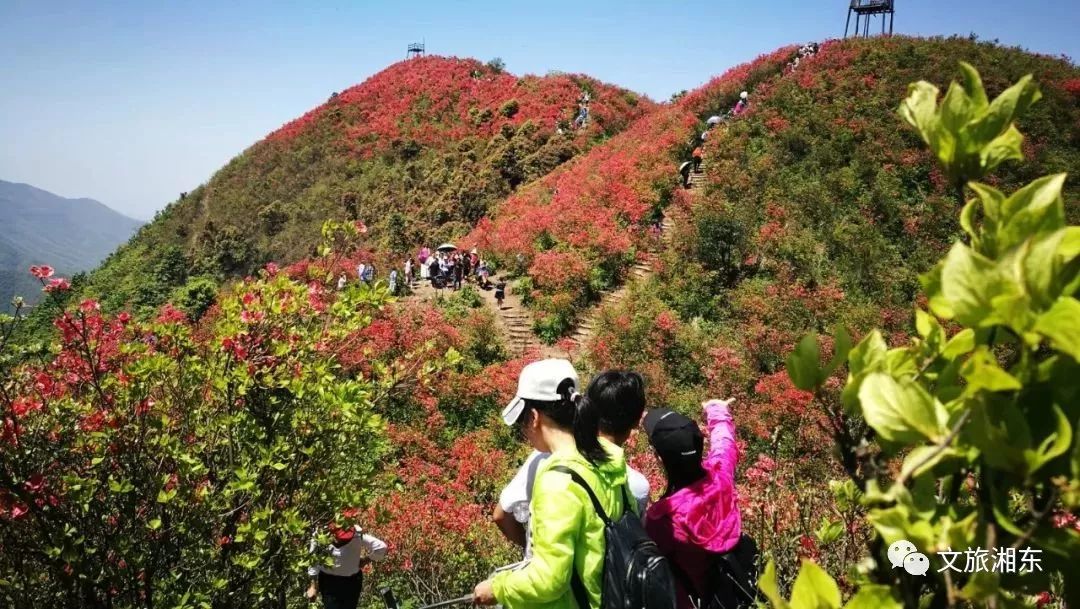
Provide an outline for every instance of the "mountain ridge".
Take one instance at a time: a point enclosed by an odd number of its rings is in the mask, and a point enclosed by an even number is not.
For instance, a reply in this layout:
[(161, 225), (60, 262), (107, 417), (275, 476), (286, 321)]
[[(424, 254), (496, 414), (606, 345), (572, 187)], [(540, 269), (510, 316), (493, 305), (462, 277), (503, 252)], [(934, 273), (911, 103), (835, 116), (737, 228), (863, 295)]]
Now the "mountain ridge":
[(113, 251), (133, 235), (144, 223), (121, 213), (94, 199), (85, 197), (66, 198), (29, 184), (0, 180), (0, 216), (5, 218), (5, 230), (0, 232), (0, 297), (6, 303), (12, 296), (23, 296), (29, 304), (35, 302), (40, 292), (37, 281), (28, 274), (28, 266), (35, 264), (49, 264), (59, 273), (68, 275), (93, 269)]

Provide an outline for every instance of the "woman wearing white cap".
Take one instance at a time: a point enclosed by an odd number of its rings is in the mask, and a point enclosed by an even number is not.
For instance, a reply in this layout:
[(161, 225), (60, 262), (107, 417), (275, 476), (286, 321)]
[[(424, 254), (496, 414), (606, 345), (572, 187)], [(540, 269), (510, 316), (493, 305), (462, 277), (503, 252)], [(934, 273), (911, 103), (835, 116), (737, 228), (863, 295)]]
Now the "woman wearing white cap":
[(568, 360), (549, 359), (533, 363), (523, 368), (515, 397), (502, 412), (504, 422), (517, 428), (533, 447), (551, 455), (537, 466), (530, 503), (532, 557), (524, 567), (511, 571), (503, 571), (476, 586), (473, 601), (480, 605), (500, 604), (509, 609), (569, 609), (600, 606), (605, 545), (604, 524), (587, 493), (563, 468), (571, 471), (589, 486), (606, 514), (615, 520), (627, 509), (637, 509), (637, 503), (628, 499), (626, 466), (622, 450), (613, 445), (602, 445), (597, 435), (599, 422), (593, 417), (590, 424), (574, 426), (580, 399), (577, 374)]

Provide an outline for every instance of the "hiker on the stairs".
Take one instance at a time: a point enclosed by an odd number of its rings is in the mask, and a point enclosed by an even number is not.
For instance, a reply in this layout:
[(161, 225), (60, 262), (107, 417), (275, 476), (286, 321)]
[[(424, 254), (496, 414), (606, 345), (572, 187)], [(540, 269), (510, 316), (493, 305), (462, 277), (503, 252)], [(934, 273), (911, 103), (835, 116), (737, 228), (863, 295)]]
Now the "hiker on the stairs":
[(413, 272), (413, 262), (411, 257), (405, 260), (403, 267), (404, 269), (404, 280), (406, 284), (410, 286), (414, 283), (415, 279)]
[(747, 110), (749, 104), (748, 93), (747, 91), (742, 91), (740, 94), (740, 98), (732, 110), (732, 114), (735, 116), (741, 115), (743, 113)]
[(703, 155), (703, 148), (699, 145), (693, 150), (692, 154), (693, 164), (693, 168), (694, 172), (699, 172), (702, 161)]
[(692, 161), (684, 161), (679, 168), (679, 172), (682, 179), (683, 188), (688, 189), (691, 187), (690, 176), (693, 165)]

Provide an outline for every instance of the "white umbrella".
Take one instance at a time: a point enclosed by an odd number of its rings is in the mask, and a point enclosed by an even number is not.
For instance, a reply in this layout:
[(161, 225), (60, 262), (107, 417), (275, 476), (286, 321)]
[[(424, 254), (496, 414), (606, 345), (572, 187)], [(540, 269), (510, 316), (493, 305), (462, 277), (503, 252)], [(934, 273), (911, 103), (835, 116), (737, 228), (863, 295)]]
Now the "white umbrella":
[(458, 249), (457, 246), (450, 243), (443, 243), (442, 245), (438, 246), (437, 250), (442, 252), (449, 251), (454, 251)]
[(713, 115), (707, 119), (707, 124), (712, 125), (718, 124), (722, 121), (721, 117), (716, 115)]

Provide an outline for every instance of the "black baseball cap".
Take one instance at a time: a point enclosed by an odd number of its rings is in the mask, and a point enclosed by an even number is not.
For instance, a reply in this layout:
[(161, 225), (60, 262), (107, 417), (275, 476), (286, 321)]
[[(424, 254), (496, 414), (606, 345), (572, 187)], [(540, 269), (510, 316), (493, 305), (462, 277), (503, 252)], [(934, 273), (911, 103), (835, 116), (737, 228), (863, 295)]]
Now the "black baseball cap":
[(643, 426), (652, 446), (666, 463), (684, 462), (700, 462), (704, 444), (704, 438), (696, 422), (677, 412), (666, 408), (650, 409), (644, 417)]

